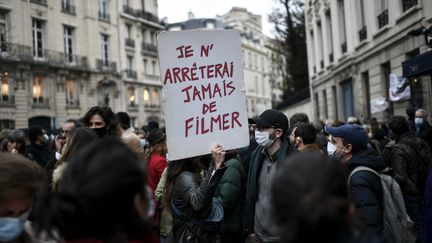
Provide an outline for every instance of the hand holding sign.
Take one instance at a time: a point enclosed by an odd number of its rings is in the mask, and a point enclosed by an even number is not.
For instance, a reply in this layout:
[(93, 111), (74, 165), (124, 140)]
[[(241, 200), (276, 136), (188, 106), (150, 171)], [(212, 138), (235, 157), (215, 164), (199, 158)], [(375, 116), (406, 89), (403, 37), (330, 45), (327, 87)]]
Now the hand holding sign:
[(158, 45), (164, 95), (164, 105), (168, 152), (171, 160), (206, 154), (210, 151), (212, 144), (220, 144), (226, 149), (232, 149), (247, 146), (249, 142), (246, 106), (244, 88), (242, 56), (239, 31), (234, 30), (216, 30), (212, 31), (181, 31), (163, 32), (158, 37)]

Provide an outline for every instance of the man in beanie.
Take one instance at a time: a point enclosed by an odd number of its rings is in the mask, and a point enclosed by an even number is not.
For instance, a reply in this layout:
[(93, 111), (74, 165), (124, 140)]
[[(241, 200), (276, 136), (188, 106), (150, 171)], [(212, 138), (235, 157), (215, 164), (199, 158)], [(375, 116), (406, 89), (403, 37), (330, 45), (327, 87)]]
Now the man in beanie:
[(342, 163), (346, 165), (348, 170), (349, 190), (353, 204), (355, 205), (358, 218), (367, 228), (378, 233), (383, 232), (383, 202), (381, 182), (381, 178), (371, 171), (362, 170), (352, 174), (353, 170), (359, 166), (364, 166), (379, 172), (383, 170), (386, 166), (382, 157), (378, 155), (374, 149), (368, 147), (368, 136), (361, 126), (354, 124), (349, 124), (338, 127), (325, 127), (325, 131), (330, 135), (330, 140), (327, 147), (328, 154)]
[(270, 189), (273, 178), (276, 176), (277, 169), (284, 161), (289, 150), (289, 141), (287, 137), (288, 127), (288, 119), (281, 111), (270, 109), (265, 111), (259, 116), (255, 118), (249, 119), (249, 123), (253, 124), (255, 132), (255, 139), (258, 144), (257, 148), (252, 154), (249, 166), (249, 170), (246, 188), (246, 209), (247, 213), (246, 226), (248, 234), (247, 242), (279, 242), (280, 238), (274, 221), (272, 215), (270, 205)]

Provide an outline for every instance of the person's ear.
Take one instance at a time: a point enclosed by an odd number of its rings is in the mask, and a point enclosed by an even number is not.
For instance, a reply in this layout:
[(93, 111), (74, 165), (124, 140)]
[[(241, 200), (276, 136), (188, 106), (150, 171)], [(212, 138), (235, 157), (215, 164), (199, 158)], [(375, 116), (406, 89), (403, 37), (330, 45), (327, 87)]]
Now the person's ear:
[(343, 149), (343, 151), (347, 154), (352, 153), (352, 145), (351, 144), (347, 144)]
[(142, 219), (147, 219), (148, 215), (148, 208), (147, 210), (148, 204), (147, 206), (146, 200), (144, 196), (138, 193), (136, 193), (134, 197), (133, 204), (135, 210)]

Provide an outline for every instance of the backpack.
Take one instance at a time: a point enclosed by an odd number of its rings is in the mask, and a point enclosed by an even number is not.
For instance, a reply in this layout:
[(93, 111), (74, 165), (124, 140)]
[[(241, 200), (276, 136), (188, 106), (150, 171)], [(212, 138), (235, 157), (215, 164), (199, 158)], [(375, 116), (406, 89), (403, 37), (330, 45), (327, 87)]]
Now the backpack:
[(383, 214), (384, 232), (390, 242), (399, 243), (414, 243), (416, 240), (415, 224), (414, 223), (407, 214), (401, 190), (398, 184), (391, 176), (384, 174), (380, 174), (368, 167), (364, 166), (357, 166), (350, 174), (348, 180), (348, 185), (350, 184), (351, 178), (354, 174), (360, 171), (368, 171), (375, 174), (380, 178), (383, 196)]
[[(431, 170), (432, 162), (432, 157), (431, 152), (429, 146), (425, 141), (417, 137), (415, 138), (420, 141), (414, 141), (418, 143), (416, 144), (410, 141), (406, 141), (402, 143), (393, 144), (393, 148), (397, 148), (399, 149), (406, 150), (405, 146), (406, 146), (413, 150), (418, 157), (416, 168), (416, 172), (417, 180), (410, 179), (414, 182), (418, 189), (422, 194), (425, 192), (426, 184), (428, 176)], [(418, 148), (417, 144), (420, 144), (420, 148)]]

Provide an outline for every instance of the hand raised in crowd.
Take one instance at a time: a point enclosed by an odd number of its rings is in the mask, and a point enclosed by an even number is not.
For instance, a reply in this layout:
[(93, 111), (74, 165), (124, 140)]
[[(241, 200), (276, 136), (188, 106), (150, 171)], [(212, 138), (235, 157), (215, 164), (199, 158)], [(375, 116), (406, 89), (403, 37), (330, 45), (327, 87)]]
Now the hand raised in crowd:
[(65, 142), (65, 138), (59, 135), (58, 134), (55, 138), (55, 145), (56, 151), (60, 153), (63, 145), (64, 145), (66, 141)]
[(212, 148), (212, 157), (215, 164), (215, 169), (219, 169), (222, 165), (224, 161), (225, 157), (225, 151), (222, 147), (222, 146), (218, 144), (214, 144)]

